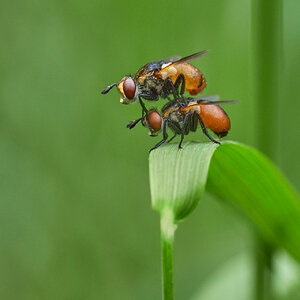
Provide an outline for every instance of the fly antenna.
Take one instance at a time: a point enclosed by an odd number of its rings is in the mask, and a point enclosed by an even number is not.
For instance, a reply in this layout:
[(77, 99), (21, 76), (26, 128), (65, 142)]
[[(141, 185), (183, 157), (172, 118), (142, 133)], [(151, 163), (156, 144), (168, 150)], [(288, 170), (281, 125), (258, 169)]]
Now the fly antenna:
[(118, 85), (118, 83), (114, 83), (114, 84), (108, 86), (100, 93), (104, 94), (107, 94), (113, 87)]

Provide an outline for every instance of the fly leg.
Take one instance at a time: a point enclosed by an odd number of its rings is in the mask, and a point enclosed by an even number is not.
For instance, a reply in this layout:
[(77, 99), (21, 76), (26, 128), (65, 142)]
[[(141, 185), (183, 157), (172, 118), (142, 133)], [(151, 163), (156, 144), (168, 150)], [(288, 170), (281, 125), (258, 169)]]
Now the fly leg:
[(184, 149), (182, 148), (182, 144), (184, 137), (184, 135), (188, 133), (189, 132), (189, 128), (191, 124), (191, 114), (189, 113), (187, 113), (184, 118), (183, 125), (181, 132), (181, 137), (180, 142), (178, 148), (180, 149)]
[(178, 91), (178, 89), (176, 89), (171, 79), (169, 78), (167, 78), (164, 85), (164, 89), (168, 90), (167, 91), (172, 93), (174, 97), (174, 100), (179, 98)]
[(163, 129), (162, 127), (163, 133), (163, 139), (152, 148), (148, 151), (150, 152), (155, 149), (156, 149), (164, 143), (165, 143), (168, 137), (167, 132), (167, 121), (165, 122), (163, 122)]
[(141, 98), (142, 98), (149, 101), (158, 101), (159, 99), (159, 97), (156, 91), (156, 90), (153, 89), (146, 93), (147, 92), (144, 92), (139, 94), (139, 100), (141, 103)]
[(165, 143), (169, 143), (178, 135), (176, 133)]
[(126, 125), (127, 128), (132, 129), (141, 121), (143, 120), (144, 116), (142, 116), (142, 117), (133, 121)]
[(127, 125), (126, 127), (130, 129), (134, 128), (138, 123), (144, 119), (145, 115), (147, 116), (148, 112), (148, 111), (143, 102), (141, 99), (141, 97), (139, 97), (139, 102), (142, 108), (142, 117), (133, 121), (128, 124)]
[(148, 112), (148, 111), (146, 107), (145, 106), (145, 105), (141, 99), (141, 97), (139, 97), (139, 102), (142, 108), (142, 115), (143, 117), (145, 113), (147, 116)]
[(185, 86), (185, 77), (183, 73), (182, 73), (180, 74), (179, 74), (176, 80), (174, 85), (176, 90), (178, 91), (176, 92), (178, 92), (180, 84), (181, 84), (180, 93), (180, 95), (182, 99), (185, 104), (185, 105), (189, 105), (188, 104), (184, 96)]
[(211, 141), (215, 143), (220, 145), (221, 143), (218, 141), (217, 141), (209, 135), (209, 134), (201, 117), (199, 113), (195, 113), (195, 115), (199, 121), (200, 124), (203, 132)]

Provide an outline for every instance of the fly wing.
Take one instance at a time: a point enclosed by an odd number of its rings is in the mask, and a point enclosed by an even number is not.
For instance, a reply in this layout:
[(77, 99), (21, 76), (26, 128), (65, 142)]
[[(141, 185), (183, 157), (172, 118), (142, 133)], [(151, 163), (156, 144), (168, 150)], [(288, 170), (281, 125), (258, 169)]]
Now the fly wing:
[(189, 102), (197, 102), (199, 105), (201, 102), (201, 105), (219, 105), (228, 104), (232, 104), (240, 102), (239, 100), (224, 100), (220, 101), (220, 96), (218, 95), (206, 95), (208, 96), (197, 97), (195, 98), (189, 97), (185, 99)]
[(187, 63), (205, 54), (211, 50), (205, 50), (200, 52), (199, 52), (183, 58), (178, 59), (174, 61), (171, 60), (176, 59), (176, 57), (173, 57), (169, 59), (170, 61), (169, 65), (167, 61), (166, 60), (167, 65), (154, 75), (157, 75), (174, 65), (178, 64)]
[(181, 63), (187, 63), (205, 54), (211, 50), (203, 50), (205, 51), (198, 52), (194, 54), (188, 56), (180, 59), (174, 62), (174, 64)]
[[(210, 101), (204, 100), (200, 99), (202, 100), (197, 100), (197, 103), (203, 105), (219, 105), (230, 104), (234, 104), (240, 102), (239, 100), (218, 101)], [(201, 102), (204, 101), (203, 103)]]
[(208, 96), (203, 96), (193, 99), (193, 101), (197, 101), (202, 100), (213, 102), (218, 101), (220, 100), (220, 96), (218, 95), (206, 95)]
[(165, 64), (169, 63), (173, 63), (181, 59), (181, 56), (173, 56), (165, 59), (163, 59), (164, 63), (167, 63)]
[(203, 105), (213, 105), (217, 106), (225, 104), (232, 104), (237, 103), (240, 101), (238, 100), (218, 101), (210, 101), (204, 100), (201, 98), (186, 98), (189, 104), (186, 106), (182, 108), (179, 109), (182, 111), (188, 111), (198, 106), (199, 107)]

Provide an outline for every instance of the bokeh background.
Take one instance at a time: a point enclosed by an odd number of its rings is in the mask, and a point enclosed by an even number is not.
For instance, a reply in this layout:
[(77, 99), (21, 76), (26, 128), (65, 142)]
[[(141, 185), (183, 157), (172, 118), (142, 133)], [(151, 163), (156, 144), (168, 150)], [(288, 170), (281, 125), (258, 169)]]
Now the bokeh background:
[[(263, 118), (267, 114), (252, 95), (254, 90), (251, 25), (251, 1), (230, 0), (192, 1), (119, 1), (97, 0), (78, 1), (36, 0), (12, 1), (2, 0), (0, 4), (0, 273), (0, 299), (38, 299), (161, 299), (159, 216), (151, 210), (148, 176), (148, 149), (159, 140), (148, 136), (147, 130), (140, 125), (131, 131), (125, 128), (126, 123), (140, 115), (140, 107), (136, 105), (125, 106), (119, 103), (119, 95), (115, 89), (107, 95), (99, 94), (103, 88), (128, 74), (134, 74), (144, 63), (174, 55), (184, 56), (206, 49), (213, 51), (193, 62), (206, 76), (208, 84), (204, 94), (219, 94), (223, 100), (239, 99), (240, 103), (226, 108), (232, 122), (232, 130), (227, 138), (256, 146), (258, 118)], [(248, 223), (238, 212), (206, 193), (196, 210), (178, 229), (175, 247), (175, 292), (178, 299), (190, 299), (196, 291), (219, 266), (237, 254), (249, 251), (253, 245), (253, 235)], [(282, 96), (276, 118), (279, 130), (274, 137), (277, 143), (276, 158), (279, 167), (299, 190), (299, 109), (300, 31), (299, 20), (300, 2), (296, 0), (284, 1), (283, 42)], [(206, 141), (206, 137), (199, 131), (188, 138)]]

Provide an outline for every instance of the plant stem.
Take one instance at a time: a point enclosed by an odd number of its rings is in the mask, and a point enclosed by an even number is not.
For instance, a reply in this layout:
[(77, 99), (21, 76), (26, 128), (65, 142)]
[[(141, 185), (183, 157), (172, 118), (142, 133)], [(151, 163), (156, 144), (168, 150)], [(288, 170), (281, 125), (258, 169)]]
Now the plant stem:
[[(252, 28), (253, 48), (254, 50), (252, 63), (254, 67), (254, 93), (254, 97), (257, 101), (257, 108), (256, 112), (257, 118), (256, 127), (258, 148), (273, 160), (276, 160), (277, 155), (278, 135), (278, 106), (280, 94), (282, 87), (280, 75), (282, 74), (282, 21), (283, 5), (282, 0), (252, 0)], [(256, 239), (256, 300), (270, 299), (271, 289), (271, 269), (273, 249), (257, 234)]]
[(282, 34), (283, 28), (282, 23), (283, 5), (282, 0), (252, 0), (252, 29), (253, 47), (254, 51), (252, 60), (254, 75), (254, 87), (254, 98), (257, 102), (257, 106), (256, 113), (257, 117), (256, 128), (258, 148), (273, 160), (275, 160), (277, 154), (278, 136), (278, 105), (281, 91), (283, 90), (282, 81), (280, 77), (282, 73)]
[(164, 209), (161, 215), (161, 236), (162, 258), (162, 262), (163, 284), (163, 300), (174, 300), (173, 281), (173, 254), (174, 234), (177, 227), (174, 223), (174, 219), (173, 212), (169, 209)]
[(271, 278), (272, 272), (272, 266), (273, 248), (268, 245), (260, 236), (261, 235), (256, 234), (255, 248), (256, 269), (255, 300), (269, 300), (273, 299), (272, 296), (272, 285), (271, 287), (272, 282)]

